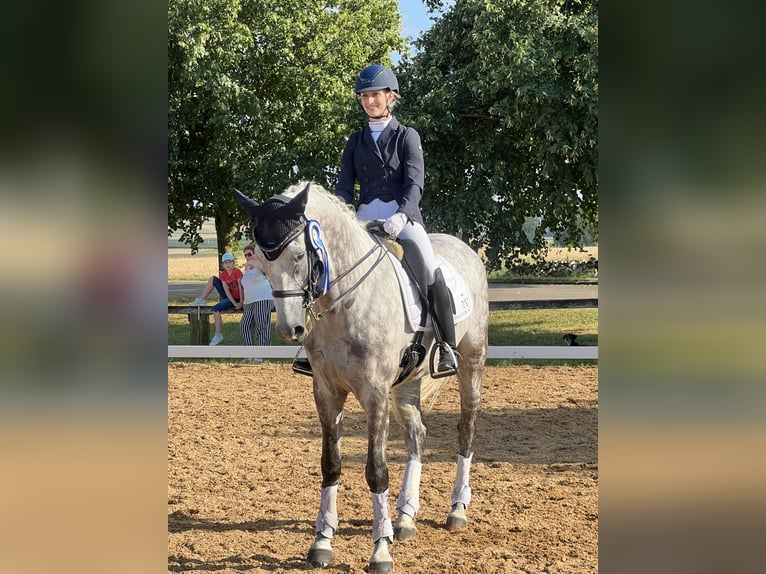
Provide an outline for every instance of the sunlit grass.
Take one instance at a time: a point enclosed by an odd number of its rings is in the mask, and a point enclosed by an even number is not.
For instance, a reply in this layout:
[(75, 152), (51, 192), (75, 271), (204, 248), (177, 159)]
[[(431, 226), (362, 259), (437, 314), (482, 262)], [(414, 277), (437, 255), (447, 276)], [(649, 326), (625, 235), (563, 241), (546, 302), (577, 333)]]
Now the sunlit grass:
[[(190, 247), (178, 241), (180, 233), (176, 233), (168, 238), (168, 281), (206, 281), (210, 276), (219, 274), (219, 265), (215, 229), (212, 221), (208, 221), (202, 227), (201, 234), (203, 241), (197, 253), (192, 256)], [(239, 250), (235, 250), (236, 263), (239, 268), (245, 263), (241, 251), (241, 247), (245, 245), (248, 241), (242, 241)]]

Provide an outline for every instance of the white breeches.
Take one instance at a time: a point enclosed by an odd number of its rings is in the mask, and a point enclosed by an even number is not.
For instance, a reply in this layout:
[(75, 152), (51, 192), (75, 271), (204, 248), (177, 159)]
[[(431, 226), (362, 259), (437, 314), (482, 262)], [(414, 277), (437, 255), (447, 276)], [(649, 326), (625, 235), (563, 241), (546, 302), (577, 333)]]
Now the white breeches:
[[(416, 244), (422, 255), (426, 272), (426, 279), (429, 285), (433, 284), (434, 280), (434, 272), (436, 268), (436, 263), (432, 245), (426, 231), (422, 225), (418, 223), (410, 221), (405, 226), (398, 237), (412, 241)], [(398, 209), (398, 205), (395, 201), (385, 202), (376, 199), (367, 204), (362, 204), (359, 208), (356, 214), (358, 220), (362, 221), (379, 220), (384, 220), (395, 214)]]

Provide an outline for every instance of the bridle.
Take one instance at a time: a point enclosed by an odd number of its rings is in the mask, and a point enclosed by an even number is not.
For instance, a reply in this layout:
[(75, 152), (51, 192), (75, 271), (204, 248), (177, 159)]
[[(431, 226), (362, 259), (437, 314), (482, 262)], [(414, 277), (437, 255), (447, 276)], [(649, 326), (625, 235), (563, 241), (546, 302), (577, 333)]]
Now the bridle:
[(301, 223), (288, 233), (277, 246), (267, 249), (260, 247), (267, 259), (273, 261), (278, 257), (288, 244), (297, 238), (301, 232), (304, 236), (304, 249), (306, 249), (308, 270), (305, 283), (299, 289), (279, 290), (272, 290), (272, 296), (276, 299), (283, 299), (297, 297), (301, 297), (303, 306), (311, 315), (313, 319), (318, 320), (322, 318), (331, 311), (362, 284), (383, 259), (386, 258), (387, 250), (380, 239), (376, 236), (371, 234), (375, 244), (361, 258), (348, 269), (333, 279), (328, 284), (328, 291), (360, 266), (377, 252), (377, 256), (365, 273), (352, 285), (342, 293), (324, 310), (317, 312), (314, 307), (323, 294), (318, 294), (314, 287), (318, 281), (317, 273), (329, 273), (329, 268), (323, 265), (324, 269), (318, 270), (316, 253), (312, 246), (308, 231), (312, 222), (302, 218)]

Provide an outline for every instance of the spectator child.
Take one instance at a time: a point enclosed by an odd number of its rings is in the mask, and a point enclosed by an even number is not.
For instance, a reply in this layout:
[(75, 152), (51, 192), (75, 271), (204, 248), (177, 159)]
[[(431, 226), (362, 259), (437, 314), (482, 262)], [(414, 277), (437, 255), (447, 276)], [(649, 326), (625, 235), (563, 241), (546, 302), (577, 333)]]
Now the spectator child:
[(213, 307), (213, 314), (215, 326), (215, 334), (210, 342), (211, 346), (218, 345), (223, 341), (221, 311), (232, 307), (239, 310), (242, 306), (241, 299), (241, 280), (243, 273), (235, 267), (235, 259), (231, 253), (224, 253), (221, 259), (223, 267), (220, 273), (220, 278), (212, 275), (205, 286), (201, 295), (191, 302), (190, 306), (202, 306), (207, 304), (206, 299), (215, 288), (220, 297), (220, 302)]

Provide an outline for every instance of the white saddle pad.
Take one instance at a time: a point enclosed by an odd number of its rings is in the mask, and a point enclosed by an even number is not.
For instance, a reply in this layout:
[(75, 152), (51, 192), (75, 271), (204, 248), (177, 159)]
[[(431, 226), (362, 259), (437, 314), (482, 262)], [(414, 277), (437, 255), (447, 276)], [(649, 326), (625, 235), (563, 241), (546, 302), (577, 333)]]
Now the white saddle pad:
[[(388, 255), (392, 262), (399, 284), (405, 311), (407, 331), (413, 333), (417, 330), (428, 331), (432, 330), (430, 314), (427, 318), (425, 329), (420, 326), (421, 306), (415, 283), (409, 277), (401, 264), (394, 254), (389, 252)], [(472, 313), (474, 305), (473, 299), (464, 281), (451, 264), (439, 254), (436, 258), (437, 267), (441, 269), (447, 286), (451, 292), (455, 304), (454, 323), (458, 324), (465, 319)]]

